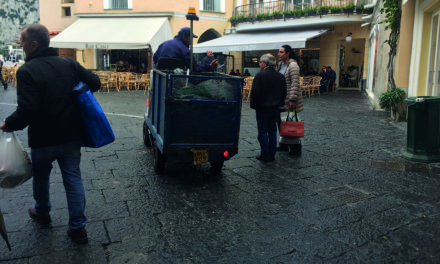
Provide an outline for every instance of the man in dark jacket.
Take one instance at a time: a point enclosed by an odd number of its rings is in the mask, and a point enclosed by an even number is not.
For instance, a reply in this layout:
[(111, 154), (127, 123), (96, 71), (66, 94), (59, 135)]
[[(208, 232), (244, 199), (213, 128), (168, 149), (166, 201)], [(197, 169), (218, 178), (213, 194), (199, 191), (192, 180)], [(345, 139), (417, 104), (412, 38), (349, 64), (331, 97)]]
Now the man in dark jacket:
[(33, 171), (33, 190), (35, 205), (31, 206), (28, 212), (30, 217), (41, 224), (48, 224), (52, 221), (50, 216), (51, 204), (49, 198), (49, 177), (52, 167), (52, 163), (56, 160), (60, 168), (66, 193), (69, 215), (69, 226), (68, 233), (76, 243), (87, 243), (88, 239), (85, 227), (87, 220), (85, 213), (85, 193), (81, 177), (80, 167), (81, 151), (81, 141), (83, 137), (83, 127), (80, 112), (72, 92), (75, 72), (75, 79), (82, 81), (88, 85), (92, 92), (97, 91), (101, 85), (99, 77), (72, 60), (59, 57), (56, 50), (49, 47), (50, 38), (47, 28), (39, 24), (34, 24), (28, 26), (21, 31), (21, 45), (27, 57), (25, 64), (20, 67), (16, 74), (17, 78), (17, 109), (0, 126), (3, 131), (10, 132), (25, 129), (28, 125), (28, 143), (31, 148), (31, 155)]
[(336, 78), (336, 72), (330, 67), (332, 66), (327, 66), (326, 76), (329, 81), (328, 86), (328, 92), (332, 92), (333, 90), (333, 86), (335, 82)]
[[(190, 57), (191, 57), (189, 48), (190, 40), (190, 28), (184, 26), (179, 32), (173, 39), (162, 42), (153, 56), (153, 61), (156, 67), (161, 57), (162, 58), (170, 58), (181, 59), (184, 63), (187, 68), (190, 68)], [(198, 64), (193, 58), (193, 70), (197, 72), (207, 72), (217, 67), (217, 60), (212, 60), (210, 64)], [(194, 39), (198, 37), (193, 34)]]
[(250, 98), (250, 107), (256, 110), (256, 118), (258, 130), (258, 138), (261, 148), (261, 152), (257, 159), (264, 162), (274, 161), (277, 148), (277, 127), (276, 123), (279, 115), (279, 107), (283, 105), (286, 97), (287, 89), (285, 77), (275, 69), (276, 63), (274, 56), (270, 54), (265, 54), (260, 59), (260, 70), (254, 78)]

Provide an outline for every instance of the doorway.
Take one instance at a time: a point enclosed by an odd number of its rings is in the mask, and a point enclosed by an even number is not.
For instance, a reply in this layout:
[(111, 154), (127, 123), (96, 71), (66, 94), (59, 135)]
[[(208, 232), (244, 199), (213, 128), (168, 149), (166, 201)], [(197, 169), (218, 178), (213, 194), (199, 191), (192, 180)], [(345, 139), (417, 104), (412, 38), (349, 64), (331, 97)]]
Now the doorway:
[(362, 84), (363, 74), (364, 57), (365, 49), (365, 39), (353, 39), (349, 42), (342, 40), (340, 44), (339, 57), (339, 70), (338, 74), (339, 78), (339, 88), (354, 89), (360, 89)]
[(440, 24), (439, 17), (440, 11), (438, 10), (432, 15), (432, 22), (431, 37), (429, 62), (428, 75), (427, 89), (426, 94), (428, 96), (440, 96), (440, 91), (439, 87), (440, 81), (440, 59), (439, 48), (440, 50), (439, 40), (440, 36), (439, 31), (439, 22)]

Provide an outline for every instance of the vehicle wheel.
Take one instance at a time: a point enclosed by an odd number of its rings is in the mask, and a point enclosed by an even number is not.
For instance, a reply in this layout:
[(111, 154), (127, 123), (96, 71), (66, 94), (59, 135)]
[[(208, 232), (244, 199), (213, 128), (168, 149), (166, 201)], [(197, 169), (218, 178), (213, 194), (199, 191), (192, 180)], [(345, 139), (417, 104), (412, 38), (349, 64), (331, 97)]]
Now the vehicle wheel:
[(166, 160), (165, 158), (160, 151), (160, 150), (155, 142), (154, 147), (154, 171), (159, 174), (163, 172), (165, 165)]
[(293, 144), (289, 145), (289, 155), (296, 156), (301, 156), (302, 150), (302, 145), (300, 144)]
[(146, 123), (144, 121), (143, 128), (143, 137), (144, 145), (148, 147), (151, 147), (152, 145), (152, 137), (149, 129)]
[(224, 161), (218, 161), (216, 162), (210, 162), (211, 166), (211, 171), (217, 173), (219, 173), (221, 170), (224, 164)]

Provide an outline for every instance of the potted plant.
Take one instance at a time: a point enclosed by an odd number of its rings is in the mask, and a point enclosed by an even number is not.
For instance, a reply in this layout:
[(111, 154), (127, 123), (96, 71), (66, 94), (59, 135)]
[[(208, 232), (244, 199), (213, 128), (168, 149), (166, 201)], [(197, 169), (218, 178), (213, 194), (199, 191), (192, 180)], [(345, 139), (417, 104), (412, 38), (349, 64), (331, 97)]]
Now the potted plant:
[(283, 14), (279, 11), (274, 11), (271, 15), (273, 19), (283, 19)]
[(303, 10), (304, 16), (312, 16), (317, 15), (317, 8), (306, 8)]
[(270, 13), (266, 13), (264, 17), (264, 20), (272, 20), (273, 18), (271, 14)]
[(407, 96), (406, 95), (405, 91), (399, 88), (394, 88), (396, 89), (390, 90), (380, 95), (379, 100), (379, 106), (387, 111), (391, 111), (392, 116), (394, 121), (398, 122), (405, 119), (406, 115), (406, 105), (405, 100)]
[(236, 18), (235, 20), (235, 24), (239, 24), (240, 23), (245, 22), (245, 20), (246, 16), (244, 15), (240, 15), (235, 17)]
[(348, 4), (349, 5), (343, 7), (344, 14), (345, 13), (352, 14), (354, 12), (355, 8), (356, 7), (354, 3), (352, 3)]
[(252, 22), (253, 20), (253, 18), (252, 13), (250, 13), (246, 16), (245, 21), (246, 22)]
[(251, 22), (254, 20), (254, 16), (253, 18), (252, 13), (249, 13), (244, 20), (246, 22)]
[(337, 14), (341, 13), (341, 9), (339, 7), (333, 6), (331, 7), (330, 8), (331, 14)]
[(296, 18), (299, 18), (303, 16), (303, 11), (301, 9), (297, 9), (292, 13), (294, 13)]
[(361, 4), (358, 6), (357, 6), (355, 10), (357, 14), (363, 14), (364, 12), (364, 5), (363, 3)]
[(236, 24), (235, 20), (236, 22), (236, 18), (235, 17), (231, 17), (230, 16), (229, 21), (231, 24), (231, 26), (235, 26)]
[(291, 18), (295, 17), (294, 16), (293, 10), (285, 10), (284, 9), (283, 14), (286, 19)]
[(259, 21), (265, 20), (264, 19), (264, 15), (266, 15), (262, 13), (258, 13), (256, 16), (256, 20)]
[(330, 11), (330, 6), (321, 6), (319, 9), (319, 13), (322, 15), (327, 15)]

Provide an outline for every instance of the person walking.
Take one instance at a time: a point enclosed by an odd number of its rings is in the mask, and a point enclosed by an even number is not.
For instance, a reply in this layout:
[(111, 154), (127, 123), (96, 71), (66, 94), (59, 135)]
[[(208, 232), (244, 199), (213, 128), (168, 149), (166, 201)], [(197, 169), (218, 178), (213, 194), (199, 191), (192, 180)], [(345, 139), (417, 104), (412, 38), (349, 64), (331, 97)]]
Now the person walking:
[[(277, 68), (277, 70), (285, 76), (287, 87), (287, 94), (284, 105), (280, 109), (277, 121), (278, 131), (280, 131), (281, 121), (281, 112), (288, 110), (294, 110), (298, 113), (304, 110), (303, 100), (302, 95), (299, 78), (300, 76), (300, 68), (298, 64), (299, 58), (293, 50), (290, 45), (284, 45), (280, 47), (278, 55), (279, 61)], [(282, 151), (288, 151), (288, 145), (286, 144), (280, 143), (277, 150)]]
[(67, 232), (74, 242), (82, 244), (89, 242), (85, 227), (87, 220), (85, 213), (86, 198), (80, 171), (81, 149), (81, 142), (83, 138), (83, 126), (80, 111), (75, 98), (72, 94), (74, 83), (81, 81), (87, 84), (92, 92), (98, 91), (101, 85), (99, 77), (69, 58), (63, 58), (59, 57), (56, 49), (49, 47), (50, 37), (46, 27), (39, 24), (33, 24), (24, 28), (21, 32), (21, 45), (27, 57), (26, 62), (17, 70), (17, 109), (0, 124), (0, 129), (6, 132), (11, 132), (24, 129), (28, 126), (28, 143), (31, 149), (31, 156), (33, 172), (33, 195), (36, 203), (28, 209), (29, 217), (43, 225), (50, 224), (51, 220), (50, 214), (51, 206), (49, 194), (50, 183), (49, 178), (52, 167), (52, 163), (56, 160), (60, 168), (66, 193), (69, 216), (68, 228)]
[(256, 110), (256, 117), (258, 132), (258, 140), (260, 144), (260, 155), (255, 158), (263, 162), (270, 162), (275, 160), (275, 156), (277, 149), (277, 127), (276, 123), (279, 115), (279, 107), (282, 106), (286, 97), (286, 80), (283, 75), (275, 70), (276, 62), (274, 56), (270, 54), (264, 54), (260, 59), (259, 65), (261, 71), (257, 73), (253, 81), (250, 97), (250, 107)]
[(3, 86), (4, 86), (4, 90), (6, 90), (8, 87), (8, 85), (4, 79), (2, 75), (2, 71), (4, 62), (2, 55), (0, 58), (0, 80)]

